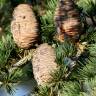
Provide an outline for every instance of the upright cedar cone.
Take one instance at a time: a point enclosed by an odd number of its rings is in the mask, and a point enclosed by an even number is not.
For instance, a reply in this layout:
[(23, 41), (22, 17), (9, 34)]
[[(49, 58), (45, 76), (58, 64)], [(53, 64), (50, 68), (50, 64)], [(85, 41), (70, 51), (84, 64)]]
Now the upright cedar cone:
[(41, 45), (36, 49), (36, 50), (33, 56), (32, 63), (33, 67), (33, 71), (34, 77), (38, 84), (39, 85), (41, 85), (47, 83), (52, 77), (50, 74), (50, 72), (53, 72), (56, 68), (57, 70), (57, 64), (55, 62), (55, 55), (54, 50), (51, 46), (46, 43)]
[(70, 38), (70, 40), (74, 41), (75, 42), (78, 40), (81, 33), (81, 28), (82, 30), (81, 26), (80, 17), (79, 19), (80, 16), (78, 10), (77, 10), (75, 5), (73, 1), (71, 0), (60, 0), (56, 9), (54, 18), (56, 27), (57, 29), (57, 36), (56, 36), (58, 40), (62, 42), (63, 41), (65, 40), (63, 39)]
[(37, 21), (30, 5), (26, 4), (21, 4), (17, 6), (14, 10), (13, 15), (13, 19), (11, 23), (11, 31), (13, 35), (13, 38), (15, 42), (20, 48), (24, 48), (26, 49), (32, 46), (32, 44), (36, 41), (38, 33), (37, 35), (37, 30), (38, 32), (37, 25), (38, 27)]

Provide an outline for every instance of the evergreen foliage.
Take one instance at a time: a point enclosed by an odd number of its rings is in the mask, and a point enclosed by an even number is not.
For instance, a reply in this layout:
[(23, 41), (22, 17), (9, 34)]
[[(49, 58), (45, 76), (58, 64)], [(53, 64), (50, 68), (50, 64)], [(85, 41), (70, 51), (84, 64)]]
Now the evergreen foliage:
[(41, 35), (41, 38), (42, 42), (46, 42), (50, 43), (53, 42), (53, 38), (55, 31), (54, 20), (53, 16), (54, 18), (54, 12), (57, 4), (57, 0), (46, 0), (46, 4), (45, 2), (46, 5), (45, 14), (41, 16), (40, 15), (41, 26), (40, 24), (41, 28), (41, 33), (40, 31)]
[[(26, 54), (26, 50), (20, 49), (15, 45), (10, 32), (10, 23), (12, 11), (14, 7), (15, 6), (21, 3), (29, 2), (29, 1), (34, 5), (34, 9), (37, 13), (37, 17), (40, 21), (40, 36), (41, 42), (39, 43), (48, 43), (53, 46), (54, 46), (56, 54), (56, 61), (58, 64), (58, 70), (55, 72), (51, 74), (53, 78), (48, 83), (48, 85), (38, 87), (36, 94), (36, 96), (96, 96), (96, 32), (95, 23), (96, 25), (94, 18), (96, 18), (96, 4), (95, 0), (79, 0), (76, 2), (78, 7), (82, 8), (81, 13), (84, 14), (81, 18), (85, 18), (87, 17), (91, 18), (92, 22), (93, 22), (93, 26), (86, 25), (90, 27), (86, 30), (86, 33), (82, 35), (79, 41), (82, 43), (87, 42), (84, 52), (83, 52), (77, 57), (78, 48), (71, 42), (69, 41), (65, 41), (62, 43), (59, 42), (54, 39), (56, 31), (56, 29), (54, 25), (54, 20), (53, 20), (55, 8), (58, 3), (58, 0), (44, 0), (44, 5), (45, 3), (46, 8), (44, 9), (45, 13), (41, 15), (38, 13), (39, 9), (38, 2), (35, 3), (37, 4), (33, 4), (32, 1), (28, 0), (20, 0), (23, 2), (19, 2), (19, 0), (9, 0), (0, 0), (0, 26), (3, 27), (4, 33), (4, 37), (3, 35), (1, 39), (0, 37), (0, 87), (5, 86), (8, 92), (12, 94), (14, 88), (13, 86), (15, 83), (22, 82), (22, 77), (24, 81), (25, 80), (30, 79), (29, 73), (30, 74), (32, 74), (31, 68), (30, 64), (25, 66), (25, 65), (22, 66), (16, 69), (12, 68), (12, 64), (14, 64), (25, 56), (24, 54)], [(16, 5), (12, 6), (12, 5), (14, 1)], [(27, 50), (27, 53), (31, 51)], [(15, 56), (15, 61), (14, 59)]]

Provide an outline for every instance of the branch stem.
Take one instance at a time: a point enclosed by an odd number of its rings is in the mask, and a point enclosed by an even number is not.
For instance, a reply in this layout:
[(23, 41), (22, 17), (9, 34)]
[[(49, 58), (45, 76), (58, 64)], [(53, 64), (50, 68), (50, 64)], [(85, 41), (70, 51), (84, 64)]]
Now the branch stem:
[(9, 72), (13, 72), (12, 71), (17, 69), (19, 67), (25, 64), (26, 64), (26, 62), (30, 61), (32, 58), (34, 51), (33, 49), (29, 54), (16, 63), (14, 64), (13, 64), (12, 68), (9, 69)]

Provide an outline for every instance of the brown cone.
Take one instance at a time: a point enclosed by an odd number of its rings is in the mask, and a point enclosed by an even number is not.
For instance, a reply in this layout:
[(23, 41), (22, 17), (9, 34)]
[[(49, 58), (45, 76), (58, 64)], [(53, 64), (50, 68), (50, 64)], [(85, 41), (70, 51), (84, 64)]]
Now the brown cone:
[(38, 37), (37, 31), (38, 31), (37, 27), (38, 27), (37, 21), (30, 5), (26, 4), (21, 4), (17, 6), (14, 10), (13, 15), (13, 19), (11, 23), (11, 31), (13, 35), (13, 38), (15, 42), (18, 46), (18, 47), (26, 49), (30, 48), (33, 44), (35, 41), (36, 43), (37, 35)]
[(56, 9), (54, 18), (56, 27), (57, 29), (57, 39), (62, 42), (63, 41), (65, 40), (63, 39), (69, 39), (69, 38), (73, 41), (77, 41), (78, 40), (81, 33), (82, 25), (81, 27), (80, 17), (79, 13), (75, 6), (75, 5), (72, 0), (60, 0), (58, 4)]
[(47, 83), (51, 78), (52, 78), (50, 74), (52, 72), (56, 69), (57, 69), (57, 64), (55, 62), (55, 55), (54, 50), (51, 46), (46, 43), (41, 45), (36, 49), (36, 50), (33, 56), (32, 63), (33, 67), (33, 71), (34, 77), (36, 80), (39, 86), (40, 85)]

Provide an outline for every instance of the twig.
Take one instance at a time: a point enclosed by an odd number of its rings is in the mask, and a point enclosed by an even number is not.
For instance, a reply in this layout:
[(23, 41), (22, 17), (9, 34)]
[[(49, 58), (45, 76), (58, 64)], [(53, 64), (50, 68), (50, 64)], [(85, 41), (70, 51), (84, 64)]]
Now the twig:
[(23, 65), (27, 62), (31, 60), (34, 52), (34, 50), (32, 50), (27, 56), (23, 58), (19, 61), (11, 66), (13, 67), (9, 69), (9, 72), (13, 72), (12, 71), (17, 69), (19, 67)]
[(86, 47), (85, 47), (87, 44), (87, 42), (84, 42), (80, 45), (79, 45), (77, 53), (75, 59), (75, 61), (71, 60), (71, 64), (70, 62), (71, 68), (69, 65), (70, 69), (69, 71), (65, 76), (66, 79), (70, 76), (72, 72), (76, 67), (77, 66), (76, 62), (84, 51)]

